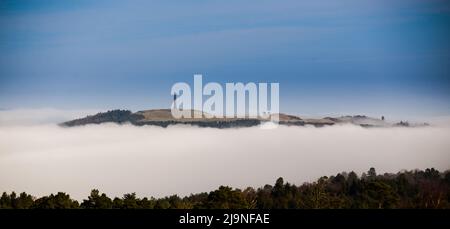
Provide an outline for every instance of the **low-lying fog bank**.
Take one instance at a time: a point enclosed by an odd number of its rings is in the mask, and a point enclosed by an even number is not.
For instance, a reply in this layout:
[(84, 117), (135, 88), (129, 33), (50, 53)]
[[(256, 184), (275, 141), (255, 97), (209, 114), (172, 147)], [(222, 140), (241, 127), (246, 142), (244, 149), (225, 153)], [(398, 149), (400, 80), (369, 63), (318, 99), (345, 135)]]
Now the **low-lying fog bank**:
[(283, 177), (287, 181), (299, 184), (308, 181), (312, 181), (321, 176), (335, 174), (342, 171), (355, 171), (359, 173), (367, 171), (369, 167), (375, 167), (378, 172), (396, 172), (402, 169), (409, 169), (434, 167), (440, 170), (450, 169), (450, 128), (431, 127), (415, 128), (377, 128), (369, 129), (349, 125), (318, 128), (310, 127), (289, 127), (281, 126), (275, 129), (262, 129), (258, 127), (235, 129), (218, 129), (177, 126), (166, 128), (147, 126), (140, 127), (125, 125), (104, 124), (70, 128), (63, 128), (49, 123), (49, 125), (15, 126), (0, 126), (0, 191), (25, 191), (34, 195), (40, 196), (61, 191), (67, 192), (77, 199), (86, 198), (92, 188), (97, 188), (111, 196), (120, 196), (125, 193), (135, 192), (140, 196), (163, 196), (173, 194), (185, 195), (214, 189), (221, 185), (228, 185), (241, 188), (248, 186), (258, 187), (267, 184), (273, 184), (276, 178)]

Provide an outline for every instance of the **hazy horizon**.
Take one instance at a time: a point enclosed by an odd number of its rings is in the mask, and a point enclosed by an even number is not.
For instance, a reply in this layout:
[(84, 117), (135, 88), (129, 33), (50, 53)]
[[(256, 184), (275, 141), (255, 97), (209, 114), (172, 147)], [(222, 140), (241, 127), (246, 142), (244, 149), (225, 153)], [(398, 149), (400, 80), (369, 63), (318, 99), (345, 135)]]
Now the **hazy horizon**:
[[(134, 110), (124, 107), (97, 108), (77, 109), (76, 108), (70, 109), (64, 109), (52, 107), (47, 107), (43, 108), (22, 108), (6, 109), (4, 108), (0, 109), (0, 126), (5, 125), (17, 125), (22, 124), (26, 125), (33, 124), (43, 124), (60, 123), (76, 119), (83, 118), (87, 116), (118, 109), (123, 110), (129, 110), (133, 112), (155, 109), (170, 109), (167, 107), (149, 107), (141, 109), (134, 109)], [(301, 118), (313, 118), (336, 117), (347, 116), (364, 115), (373, 118), (381, 118), (382, 115), (386, 118), (386, 122), (393, 124), (402, 121), (407, 121), (413, 123), (421, 124), (425, 123), (430, 124), (435, 124), (440, 126), (445, 125), (450, 125), (450, 115), (425, 115), (427, 116), (413, 114), (407, 115), (391, 115), (388, 113), (361, 113), (341, 112), (343, 113), (334, 112), (310, 114), (304, 113), (289, 113), (282, 110), (281, 113), (297, 116)]]

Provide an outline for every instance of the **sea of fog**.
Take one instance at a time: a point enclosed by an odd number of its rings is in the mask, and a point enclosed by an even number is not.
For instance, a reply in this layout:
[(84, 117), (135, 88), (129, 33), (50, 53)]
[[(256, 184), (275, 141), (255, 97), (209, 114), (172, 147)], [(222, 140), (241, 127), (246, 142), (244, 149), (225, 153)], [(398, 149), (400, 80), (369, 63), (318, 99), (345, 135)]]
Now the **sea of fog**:
[(121, 196), (125, 193), (136, 192), (138, 196), (151, 196), (160, 197), (173, 194), (184, 195), (212, 190), (221, 185), (227, 185), (238, 188), (259, 187), (265, 184), (273, 184), (278, 177), (282, 177), (287, 181), (298, 184), (315, 180), (319, 177), (345, 171), (365, 172), (371, 167), (375, 167), (379, 173), (433, 167), (443, 171), (450, 168), (450, 128), (438, 126), (415, 128), (362, 128), (357, 126), (347, 125), (318, 128), (312, 127), (291, 127), (281, 126), (275, 129), (258, 127), (234, 129), (218, 129), (183, 126), (175, 126), (164, 128), (149, 126), (138, 127), (130, 125), (103, 124), (69, 128), (60, 127), (53, 123), (26, 124), (5, 121), (5, 117), (0, 124), (0, 191), (26, 192), (38, 196), (63, 191), (80, 200), (87, 197), (91, 189), (96, 188), (110, 196)]

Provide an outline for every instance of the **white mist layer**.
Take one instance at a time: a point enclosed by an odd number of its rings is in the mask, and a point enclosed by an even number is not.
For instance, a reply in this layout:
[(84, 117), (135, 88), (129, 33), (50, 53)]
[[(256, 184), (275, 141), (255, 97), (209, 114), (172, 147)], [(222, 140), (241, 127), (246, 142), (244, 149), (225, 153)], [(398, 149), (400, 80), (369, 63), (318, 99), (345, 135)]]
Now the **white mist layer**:
[(223, 130), (219, 129), (179, 126), (164, 128), (148, 126), (140, 127), (128, 125), (103, 124), (69, 128), (64, 128), (52, 125), (16, 126), (0, 126), (0, 191), (23, 191), (38, 196), (63, 191), (80, 200), (87, 197), (91, 189), (96, 188), (110, 196), (121, 196), (125, 193), (135, 192), (140, 196), (153, 196), (160, 197), (173, 194), (185, 195), (212, 190), (221, 185), (228, 185), (239, 188), (244, 188), (248, 186), (259, 187), (265, 184), (273, 184), (276, 178), (283, 177), (287, 181), (298, 184), (315, 180), (321, 176), (335, 174), (342, 171), (354, 171), (359, 174), (374, 166), (378, 172), (396, 172), (402, 169), (421, 169), (432, 167), (442, 170), (450, 169), (450, 129), (435, 127), (411, 128), (376, 128), (368, 129), (350, 125), (319, 128), (309, 127), (285, 127), (262, 129), (258, 127)]
[(0, 126), (22, 126), (37, 125), (58, 123), (77, 118), (81, 118), (86, 116), (90, 114), (94, 114), (100, 111), (92, 109), (88, 110), (66, 110), (51, 108), (41, 108), (39, 109), (22, 109), (4, 110), (0, 110)]

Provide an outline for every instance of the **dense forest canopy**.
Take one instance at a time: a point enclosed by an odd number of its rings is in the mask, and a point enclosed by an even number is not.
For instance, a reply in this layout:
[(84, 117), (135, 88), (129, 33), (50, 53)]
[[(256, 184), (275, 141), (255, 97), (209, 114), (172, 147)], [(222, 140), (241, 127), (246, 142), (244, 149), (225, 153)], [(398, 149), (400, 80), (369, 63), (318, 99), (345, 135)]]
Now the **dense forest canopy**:
[(208, 193), (193, 194), (182, 198), (176, 195), (162, 198), (138, 198), (135, 193), (126, 194), (121, 198), (111, 198), (95, 189), (91, 191), (90, 195), (80, 203), (70, 198), (68, 194), (61, 192), (38, 198), (32, 196), (26, 193), (17, 194), (13, 192), (9, 194), (4, 192), (0, 199), (0, 209), (74, 209), (78, 208), (85, 209), (309, 209), (332, 208), (342, 209), (349, 208), (369, 208), (373, 209), (384, 208), (450, 208), (450, 171), (440, 172), (432, 168), (424, 170), (404, 171), (394, 174), (386, 173), (378, 176), (374, 168), (370, 168), (368, 172), (358, 176), (355, 172), (345, 173), (340, 173), (335, 176), (323, 177), (312, 183), (305, 183), (299, 186), (287, 183), (281, 178), (277, 179), (274, 185), (269, 185), (256, 189), (250, 187), (243, 190), (222, 186), (215, 190)]

